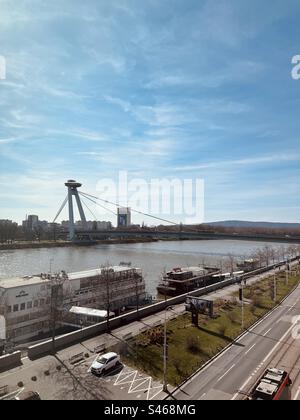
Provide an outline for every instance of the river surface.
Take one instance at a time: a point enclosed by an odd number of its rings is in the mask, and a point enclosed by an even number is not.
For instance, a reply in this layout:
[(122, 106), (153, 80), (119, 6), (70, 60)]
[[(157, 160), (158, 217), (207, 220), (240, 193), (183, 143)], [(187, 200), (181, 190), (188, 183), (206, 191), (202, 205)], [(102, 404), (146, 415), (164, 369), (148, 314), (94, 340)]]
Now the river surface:
[(74, 272), (98, 267), (103, 264), (117, 265), (121, 262), (131, 262), (132, 266), (141, 268), (145, 277), (147, 292), (152, 295), (156, 296), (156, 289), (163, 271), (182, 266), (193, 265), (211, 265), (221, 267), (225, 270), (228, 265), (228, 254), (230, 253), (238, 259), (242, 260), (250, 256), (252, 252), (267, 245), (278, 248), (283, 244), (233, 240), (196, 240), (194, 241), (169, 241), (129, 244), (103, 244), (90, 247), (77, 247), (32, 249), (0, 251), (0, 278), (4, 278), (22, 275), (30, 275), (44, 272), (64, 270), (68, 272)]

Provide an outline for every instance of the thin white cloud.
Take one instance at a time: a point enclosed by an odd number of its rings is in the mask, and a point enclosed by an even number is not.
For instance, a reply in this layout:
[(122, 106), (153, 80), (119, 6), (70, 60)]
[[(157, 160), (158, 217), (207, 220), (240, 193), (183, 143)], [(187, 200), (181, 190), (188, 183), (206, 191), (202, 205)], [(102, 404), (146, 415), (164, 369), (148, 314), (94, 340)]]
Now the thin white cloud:
[(191, 165), (185, 165), (174, 168), (175, 170), (180, 171), (195, 171), (203, 169), (215, 168), (219, 167), (228, 166), (235, 166), (254, 165), (266, 163), (275, 163), (291, 161), (300, 161), (300, 155), (282, 155), (277, 155), (261, 156), (249, 158), (232, 160), (215, 161), (211, 162), (195, 164)]

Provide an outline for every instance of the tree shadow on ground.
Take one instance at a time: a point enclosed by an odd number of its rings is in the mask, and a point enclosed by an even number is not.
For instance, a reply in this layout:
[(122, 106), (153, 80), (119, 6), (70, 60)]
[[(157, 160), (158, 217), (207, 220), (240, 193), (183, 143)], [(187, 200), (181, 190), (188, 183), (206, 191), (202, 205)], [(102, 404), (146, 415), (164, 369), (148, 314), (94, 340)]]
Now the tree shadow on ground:
[(197, 328), (201, 331), (202, 331), (208, 334), (222, 339), (234, 345), (241, 347), (245, 347), (244, 345), (238, 342), (234, 339), (232, 339), (232, 338), (217, 332), (201, 327), (198, 326)]

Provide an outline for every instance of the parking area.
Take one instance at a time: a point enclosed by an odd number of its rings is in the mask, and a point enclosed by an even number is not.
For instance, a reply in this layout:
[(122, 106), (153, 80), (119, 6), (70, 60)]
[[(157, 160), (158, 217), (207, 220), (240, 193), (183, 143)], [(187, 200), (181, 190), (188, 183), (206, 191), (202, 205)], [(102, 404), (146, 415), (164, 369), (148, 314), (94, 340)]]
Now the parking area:
[(103, 352), (96, 354), (87, 350), (86, 345), (77, 345), (73, 348), (60, 352), (55, 356), (46, 356), (37, 360), (22, 359), (22, 365), (4, 373), (0, 374), (0, 387), (4, 392), (0, 399), (13, 399), (22, 392), (31, 391), (38, 392), (42, 400), (94, 400), (98, 399), (105, 400), (160, 400), (165, 398), (162, 384), (147, 375), (121, 363), (107, 371), (103, 375), (97, 376), (91, 372), (91, 365)]

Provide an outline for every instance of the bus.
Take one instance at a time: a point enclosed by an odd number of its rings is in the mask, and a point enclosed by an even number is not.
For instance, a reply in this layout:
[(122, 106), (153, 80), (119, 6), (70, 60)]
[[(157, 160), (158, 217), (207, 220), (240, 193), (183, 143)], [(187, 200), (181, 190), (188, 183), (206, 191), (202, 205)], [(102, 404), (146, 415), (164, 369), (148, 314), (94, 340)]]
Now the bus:
[(288, 372), (274, 368), (268, 368), (263, 375), (255, 385), (252, 390), (247, 400), (291, 400), (291, 388), (292, 382), (288, 373)]

